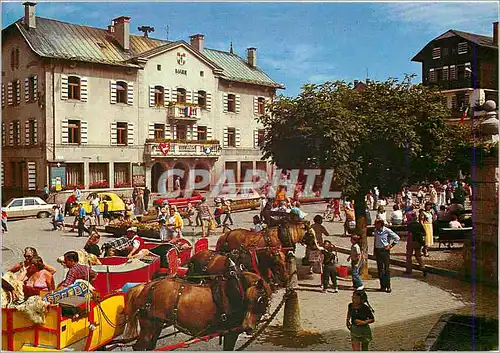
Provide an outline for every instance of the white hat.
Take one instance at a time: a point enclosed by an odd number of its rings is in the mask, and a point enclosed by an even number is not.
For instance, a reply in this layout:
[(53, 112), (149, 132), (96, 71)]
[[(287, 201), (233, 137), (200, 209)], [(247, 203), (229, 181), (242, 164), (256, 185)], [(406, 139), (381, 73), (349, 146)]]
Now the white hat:
[(133, 232), (137, 233), (137, 227), (131, 227), (127, 229), (127, 232)]

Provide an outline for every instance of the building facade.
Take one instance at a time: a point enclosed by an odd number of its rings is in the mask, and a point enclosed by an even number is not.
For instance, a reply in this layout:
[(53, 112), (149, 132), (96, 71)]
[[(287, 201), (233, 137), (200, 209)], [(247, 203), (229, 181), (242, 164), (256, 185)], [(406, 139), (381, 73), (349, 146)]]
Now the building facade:
[(426, 86), (434, 85), (440, 88), (442, 93), (447, 96), (447, 102), (452, 114), (450, 120), (470, 120), (472, 116), (477, 116), (483, 113), (474, 109), (488, 100), (493, 100), (498, 103), (498, 22), (494, 22), (493, 27), (493, 36), (489, 37), (456, 30), (449, 30), (428, 43), (411, 61), (422, 62), (422, 83)]
[[(210, 171), (211, 183), (215, 183), (225, 170), (234, 170), (237, 183), (243, 181), (246, 171), (253, 168), (271, 172), (271, 164), (261, 160), (259, 142), (263, 130), (255, 118), (265, 113), (265, 104), (271, 101), (282, 85), (274, 81), (257, 67), (256, 48), (249, 48), (245, 59), (233, 53), (205, 48), (203, 34), (191, 35), (190, 42), (161, 40), (129, 34), (130, 18), (124, 16), (114, 19), (108, 29), (81, 26), (35, 16), (33, 3), (25, 3), (25, 16), (3, 30), (2, 131), (2, 178), (4, 194), (19, 195), (39, 191), (47, 184), (54, 188), (59, 183), (68, 188), (78, 186), (82, 188), (122, 188), (147, 185), (155, 192), (162, 174), (172, 168), (185, 170), (180, 186), (186, 187), (190, 181), (189, 171), (196, 168)], [(171, 189), (174, 183), (170, 177), (166, 185)]]

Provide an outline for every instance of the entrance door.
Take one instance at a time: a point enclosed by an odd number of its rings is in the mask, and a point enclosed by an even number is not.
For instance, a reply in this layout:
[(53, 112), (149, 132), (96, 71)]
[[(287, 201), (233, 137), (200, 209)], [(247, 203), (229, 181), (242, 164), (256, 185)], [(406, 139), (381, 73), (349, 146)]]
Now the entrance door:
[(152, 166), (151, 171), (151, 191), (153, 192), (157, 192), (159, 191), (158, 184), (160, 180), (161, 176), (165, 170), (165, 169), (162, 163), (157, 162)]

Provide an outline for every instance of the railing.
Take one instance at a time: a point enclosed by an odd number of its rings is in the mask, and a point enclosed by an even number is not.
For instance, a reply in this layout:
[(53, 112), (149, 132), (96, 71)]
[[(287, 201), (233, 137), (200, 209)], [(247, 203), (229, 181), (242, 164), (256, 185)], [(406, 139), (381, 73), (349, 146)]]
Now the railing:
[(145, 145), (145, 155), (152, 157), (174, 157), (187, 156), (215, 158), (221, 156), (221, 147), (219, 143), (203, 143), (203, 141), (199, 141), (199, 143), (166, 142), (165, 143), (155, 142), (147, 142)]
[(180, 103), (168, 107), (167, 112), (167, 119), (195, 120), (199, 119), (199, 107)]

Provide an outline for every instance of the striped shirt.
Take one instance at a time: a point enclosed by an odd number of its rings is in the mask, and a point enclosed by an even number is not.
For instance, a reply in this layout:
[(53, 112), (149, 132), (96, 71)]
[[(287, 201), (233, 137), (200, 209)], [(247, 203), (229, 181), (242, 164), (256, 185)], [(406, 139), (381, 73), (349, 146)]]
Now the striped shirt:
[(60, 285), (65, 287), (73, 284), (77, 279), (86, 280), (92, 282), (97, 275), (98, 274), (89, 267), (84, 265), (77, 264), (69, 269), (65, 279)]

